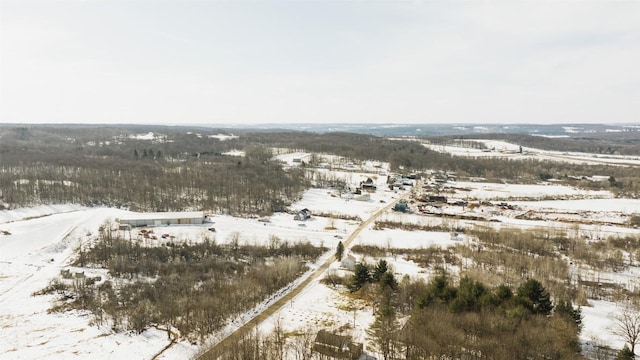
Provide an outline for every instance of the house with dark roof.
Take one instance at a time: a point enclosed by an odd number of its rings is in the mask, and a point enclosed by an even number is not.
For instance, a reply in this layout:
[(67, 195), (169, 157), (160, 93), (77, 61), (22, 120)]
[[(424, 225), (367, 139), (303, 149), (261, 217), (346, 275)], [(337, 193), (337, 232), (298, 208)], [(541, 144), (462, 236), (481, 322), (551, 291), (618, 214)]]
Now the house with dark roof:
[(363, 344), (353, 342), (351, 336), (340, 335), (332, 333), (326, 330), (320, 330), (317, 334), (312, 347), (314, 353), (320, 355), (320, 359), (346, 359), (355, 360), (359, 358), (363, 351)]
[(311, 212), (309, 209), (305, 208), (297, 212), (295, 216), (294, 215), (294, 220), (303, 221), (304, 221), (311, 218)]
[(362, 190), (363, 191), (371, 192), (375, 192), (377, 188), (374, 182), (371, 178), (367, 178), (367, 180), (360, 183), (360, 187)]

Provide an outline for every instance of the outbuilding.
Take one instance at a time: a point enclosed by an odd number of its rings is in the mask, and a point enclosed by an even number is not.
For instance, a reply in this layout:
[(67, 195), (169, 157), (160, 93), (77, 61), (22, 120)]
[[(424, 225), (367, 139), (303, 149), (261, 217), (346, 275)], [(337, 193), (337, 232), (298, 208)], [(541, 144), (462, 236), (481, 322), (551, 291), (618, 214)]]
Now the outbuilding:
[(320, 330), (317, 334), (312, 347), (313, 352), (319, 354), (323, 358), (343, 359), (354, 360), (359, 359), (363, 351), (363, 344), (359, 343), (353, 342), (351, 336), (338, 335), (325, 330)]
[(294, 215), (294, 220), (303, 221), (307, 220), (311, 218), (311, 212), (309, 209), (305, 208), (297, 212), (295, 216)]
[(133, 227), (146, 226), (180, 225), (188, 225), (203, 224), (205, 216), (203, 211), (198, 211), (194, 212), (165, 212), (143, 213), (133, 213), (115, 220), (121, 225), (129, 225)]
[(343, 258), (341, 262), (342, 267), (343, 267), (349, 270), (353, 270), (355, 269), (356, 259), (353, 255), (349, 254)]

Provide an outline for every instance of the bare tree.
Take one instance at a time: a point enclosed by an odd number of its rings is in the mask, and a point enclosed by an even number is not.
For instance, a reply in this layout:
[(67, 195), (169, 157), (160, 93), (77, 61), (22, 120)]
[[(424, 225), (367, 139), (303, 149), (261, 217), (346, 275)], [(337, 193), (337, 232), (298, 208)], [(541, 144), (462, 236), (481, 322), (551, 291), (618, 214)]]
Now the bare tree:
[(271, 335), (271, 339), (273, 343), (274, 347), (274, 354), (275, 359), (280, 360), (284, 360), (284, 347), (286, 340), (281, 317), (277, 316), (274, 322), (274, 328)]
[(314, 339), (314, 332), (311, 326), (307, 325), (303, 330), (297, 332), (297, 334), (293, 337), (291, 345), (293, 352), (295, 356), (295, 360), (310, 360), (312, 357), (312, 347)]
[(611, 329), (612, 333), (619, 337), (627, 343), (629, 344), (632, 353), (634, 353), (635, 347), (640, 340), (640, 312), (637, 307), (628, 302), (622, 309), (622, 311), (614, 317), (614, 324)]

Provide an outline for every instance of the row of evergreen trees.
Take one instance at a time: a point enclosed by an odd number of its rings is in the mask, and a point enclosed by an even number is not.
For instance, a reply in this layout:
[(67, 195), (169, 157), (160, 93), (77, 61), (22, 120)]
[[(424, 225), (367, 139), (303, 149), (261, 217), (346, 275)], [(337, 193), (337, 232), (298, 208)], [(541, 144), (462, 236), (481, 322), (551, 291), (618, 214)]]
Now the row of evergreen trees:
[(582, 327), (581, 309), (574, 307), (570, 300), (557, 300), (555, 304), (546, 288), (536, 279), (527, 279), (514, 290), (504, 284), (493, 288), (465, 276), (456, 285), (445, 272), (438, 273), (428, 284), (421, 281), (413, 282), (406, 279), (398, 283), (383, 259), (374, 266), (357, 264), (351, 281), (348, 286), (349, 290), (356, 295), (367, 297), (373, 292), (375, 320), (367, 332), (372, 343), (385, 360), (406, 359), (459, 358), (482, 359), (521, 359), (540, 358), (563, 359), (580, 359), (579, 333)]

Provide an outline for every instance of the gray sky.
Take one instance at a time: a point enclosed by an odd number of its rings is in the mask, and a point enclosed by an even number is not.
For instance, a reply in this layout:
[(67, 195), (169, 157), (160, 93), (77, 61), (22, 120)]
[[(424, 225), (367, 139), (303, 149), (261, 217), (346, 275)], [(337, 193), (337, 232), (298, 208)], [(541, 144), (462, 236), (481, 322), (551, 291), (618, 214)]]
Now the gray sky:
[(640, 1), (360, 1), (92, 1), (0, 1), (0, 123), (182, 123), (221, 124), (308, 123), (640, 123)]

